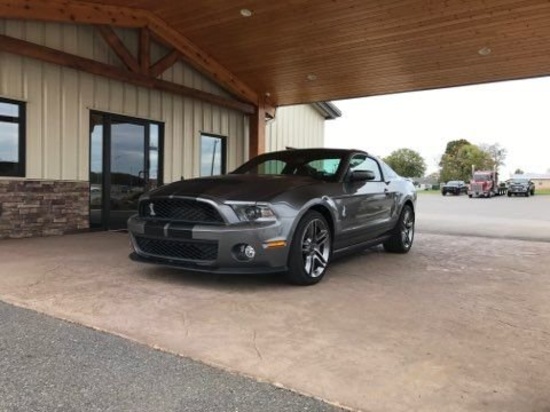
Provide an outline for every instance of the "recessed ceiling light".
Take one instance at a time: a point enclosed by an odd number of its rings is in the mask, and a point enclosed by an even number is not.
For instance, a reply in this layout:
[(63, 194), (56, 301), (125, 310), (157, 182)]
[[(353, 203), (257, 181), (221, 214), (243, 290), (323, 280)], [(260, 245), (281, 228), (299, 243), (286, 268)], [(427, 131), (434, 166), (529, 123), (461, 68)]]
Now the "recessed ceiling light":
[(490, 55), (492, 51), (491, 48), (485, 46), (478, 50), (478, 54), (482, 56), (486, 56)]
[(240, 10), (240, 14), (244, 17), (248, 17), (252, 16), (253, 12), (250, 9), (244, 8)]
[(317, 79), (317, 75), (316, 75), (312, 73), (311, 73), (306, 76), (307, 80), (312, 81), (316, 80)]

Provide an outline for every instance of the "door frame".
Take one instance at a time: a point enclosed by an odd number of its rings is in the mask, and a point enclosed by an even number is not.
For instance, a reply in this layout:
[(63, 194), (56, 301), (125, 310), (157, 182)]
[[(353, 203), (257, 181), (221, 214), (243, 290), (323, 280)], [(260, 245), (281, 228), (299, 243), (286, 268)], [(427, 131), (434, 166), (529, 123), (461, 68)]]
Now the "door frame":
[[(112, 132), (111, 128), (113, 120), (123, 122), (139, 125), (144, 127), (144, 170), (149, 170), (150, 166), (150, 161), (149, 157), (150, 149), (150, 125), (158, 125), (158, 146), (157, 150), (158, 154), (157, 163), (158, 168), (157, 175), (158, 186), (163, 185), (164, 159), (164, 123), (156, 121), (112, 113), (95, 110), (90, 110), (89, 123), (90, 125), (92, 115), (97, 115), (102, 116), (103, 121), (102, 140), (102, 174), (101, 183), (102, 187), (101, 210), (101, 222), (99, 227), (92, 227), (90, 221), (90, 228), (100, 230), (109, 230), (111, 186), (111, 178), (112, 164), (111, 160)], [(92, 158), (91, 137), (91, 127), (88, 139), (89, 139), (89, 176), (91, 173)], [(89, 203), (89, 210), (91, 216), (91, 203)], [(145, 182), (149, 179), (144, 177)]]

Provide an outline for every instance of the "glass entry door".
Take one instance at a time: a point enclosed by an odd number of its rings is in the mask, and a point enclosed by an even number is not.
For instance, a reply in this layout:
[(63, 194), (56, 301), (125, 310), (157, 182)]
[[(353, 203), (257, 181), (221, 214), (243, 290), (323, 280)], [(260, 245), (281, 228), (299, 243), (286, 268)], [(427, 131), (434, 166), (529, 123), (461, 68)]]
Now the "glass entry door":
[(124, 229), (128, 218), (137, 212), (138, 200), (143, 193), (156, 187), (159, 183), (160, 170), (159, 151), (161, 143), (161, 124), (114, 115), (92, 112), (91, 116), (90, 203), (90, 219), (91, 227), (107, 229)]

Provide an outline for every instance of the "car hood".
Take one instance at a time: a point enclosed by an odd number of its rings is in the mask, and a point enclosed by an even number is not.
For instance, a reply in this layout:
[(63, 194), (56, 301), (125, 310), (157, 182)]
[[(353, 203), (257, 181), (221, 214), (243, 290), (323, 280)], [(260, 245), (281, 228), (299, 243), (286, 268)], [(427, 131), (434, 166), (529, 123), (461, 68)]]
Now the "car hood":
[(232, 174), (228, 175), (198, 178), (187, 180), (178, 181), (164, 186), (149, 193), (150, 198), (172, 196), (202, 197), (213, 199), (221, 202), (229, 200), (236, 201), (269, 201), (284, 192), (306, 186), (321, 183), (313, 178), (298, 176), (291, 176), (245, 175)]

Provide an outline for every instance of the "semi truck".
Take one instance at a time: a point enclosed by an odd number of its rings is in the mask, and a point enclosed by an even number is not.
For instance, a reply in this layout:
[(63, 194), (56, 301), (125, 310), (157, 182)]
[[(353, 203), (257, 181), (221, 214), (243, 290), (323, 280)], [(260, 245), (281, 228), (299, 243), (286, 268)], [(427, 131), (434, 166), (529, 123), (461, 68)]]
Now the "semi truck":
[(506, 193), (506, 186), (499, 186), (498, 175), (497, 171), (474, 171), (468, 192), (469, 198), (476, 197), (483, 197), (490, 198), (494, 196), (503, 195)]

